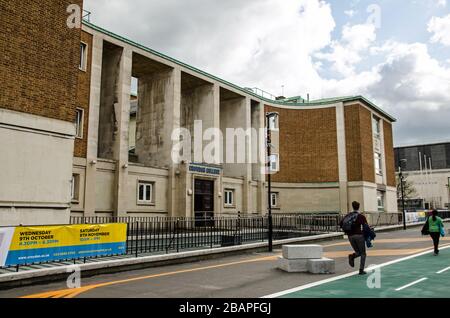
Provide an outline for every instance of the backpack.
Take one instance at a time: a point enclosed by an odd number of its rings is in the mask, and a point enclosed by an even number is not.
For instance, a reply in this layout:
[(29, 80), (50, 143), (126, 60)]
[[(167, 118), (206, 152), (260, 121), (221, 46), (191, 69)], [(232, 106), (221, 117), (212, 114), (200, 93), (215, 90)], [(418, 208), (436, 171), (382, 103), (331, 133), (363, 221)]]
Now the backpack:
[(429, 217), (427, 217), (427, 218), (424, 225), (423, 226), (421, 231), (422, 235), (428, 235), (430, 234), (429, 229)]
[(342, 226), (341, 224), (342, 230), (346, 233), (350, 233), (352, 230), (354, 226), (358, 216), (358, 214), (356, 211), (345, 216), (342, 222)]

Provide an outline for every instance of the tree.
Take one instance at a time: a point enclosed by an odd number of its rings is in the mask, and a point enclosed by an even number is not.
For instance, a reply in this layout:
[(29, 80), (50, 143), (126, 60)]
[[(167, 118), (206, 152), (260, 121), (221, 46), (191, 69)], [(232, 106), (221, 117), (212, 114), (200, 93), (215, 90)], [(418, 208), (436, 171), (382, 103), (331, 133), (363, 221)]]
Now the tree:
[[(417, 192), (412, 181), (407, 180), (407, 176), (403, 174), (403, 181), (404, 199), (407, 200), (415, 198), (417, 196)], [(397, 190), (397, 197), (398, 199), (402, 199), (402, 197), (400, 177), (397, 174), (396, 178)]]

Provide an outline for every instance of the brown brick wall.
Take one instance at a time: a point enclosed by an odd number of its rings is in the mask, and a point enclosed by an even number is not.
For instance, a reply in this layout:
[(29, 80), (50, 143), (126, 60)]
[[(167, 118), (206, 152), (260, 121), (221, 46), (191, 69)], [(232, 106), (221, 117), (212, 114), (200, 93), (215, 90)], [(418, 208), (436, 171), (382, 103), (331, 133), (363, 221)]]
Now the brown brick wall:
[(395, 170), (395, 165), (393, 139), (392, 124), (384, 120), (383, 121), (384, 142), (385, 152), (386, 169), (387, 185), (392, 187), (396, 187)]
[(18, 1), (6, 0), (0, 0), (0, 107), (66, 121), (73, 122), (75, 117), (75, 103), (76, 99), (79, 55), (80, 29), (69, 29), (66, 24), (67, 16), (66, 10), (69, 4), (77, 4), (82, 5), (82, 0), (22, 0)]
[(345, 118), (346, 148), (347, 163), (348, 181), (366, 181), (374, 183), (375, 179), (374, 153), (373, 146), (373, 140), (371, 122), (371, 112), (361, 105), (353, 105), (345, 106), (344, 110)]
[(305, 183), (338, 182), (339, 179), (336, 122), (336, 111), (334, 107), (329, 108), (305, 110), (285, 109), (266, 106), (266, 111), (274, 111), (279, 113), (280, 139), (279, 137), (280, 157), (280, 172), (272, 177), (273, 182), (294, 183)]
[(81, 33), (81, 41), (87, 44), (87, 64), (86, 71), (78, 70), (78, 81), (77, 100), (76, 107), (84, 109), (83, 139), (76, 139), (75, 142), (74, 156), (79, 157), (86, 158), (87, 149), (88, 127), (90, 91), (91, 72), (92, 60), (92, 35), (83, 31)]

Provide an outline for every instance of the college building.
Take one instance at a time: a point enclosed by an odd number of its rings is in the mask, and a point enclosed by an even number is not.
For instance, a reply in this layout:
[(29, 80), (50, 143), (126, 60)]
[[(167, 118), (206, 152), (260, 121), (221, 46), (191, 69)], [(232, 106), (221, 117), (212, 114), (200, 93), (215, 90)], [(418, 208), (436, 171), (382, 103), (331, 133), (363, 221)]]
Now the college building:
[[(0, 63), (0, 218), (0, 225), (35, 224), (65, 224), (71, 216), (140, 216), (204, 217), (266, 214), (269, 198), (275, 213), (300, 213), (313, 212), (346, 213), (354, 200), (361, 202), (361, 210), (370, 213), (397, 213), (397, 200), (392, 126), (395, 119), (363, 96), (354, 96), (315, 100), (307, 98), (264, 97), (258, 90), (240, 87), (85, 21), (79, 29), (70, 29), (66, 26), (68, 1), (37, 1), (31, 6), (18, 3), (1, 2), (7, 13), (0, 23), (0, 52), (5, 58)], [(264, 156), (266, 149), (264, 136), (250, 134), (241, 145), (232, 149), (233, 157), (244, 156), (244, 162), (234, 163), (222, 160), (231, 154), (228, 148), (220, 149), (217, 162), (206, 162), (197, 154), (210, 145), (209, 128), (216, 128), (223, 132), (222, 144), (226, 144), (236, 136), (227, 134), (225, 130), (265, 132), (268, 126), (272, 141), (270, 163), (272, 190), (269, 197), (265, 163), (253, 159)], [(190, 141), (191, 159), (174, 161), (174, 144), (180, 127), (203, 139)], [(267, 120), (268, 113), (275, 115)], [(133, 84), (138, 91), (132, 92)]]
[(409, 197), (405, 197), (406, 205), (406, 209), (410, 210), (433, 209), (431, 208), (442, 209), (448, 209), (450, 201), (450, 142), (407, 146), (395, 148), (395, 159), (397, 170), (397, 175), (402, 170), (405, 182), (412, 188), (413, 192)]

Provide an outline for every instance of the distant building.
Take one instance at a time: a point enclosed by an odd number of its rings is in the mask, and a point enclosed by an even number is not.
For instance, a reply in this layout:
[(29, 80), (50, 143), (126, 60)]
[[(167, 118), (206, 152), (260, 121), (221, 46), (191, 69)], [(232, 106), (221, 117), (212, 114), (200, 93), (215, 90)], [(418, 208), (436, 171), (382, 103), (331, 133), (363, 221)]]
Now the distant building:
[(398, 175), (400, 165), (408, 181), (412, 182), (417, 194), (413, 199), (415, 207), (422, 202), (422, 208), (448, 208), (450, 200), (450, 142), (445, 142), (441, 143), (418, 145), (395, 148), (395, 154), (396, 170)]

